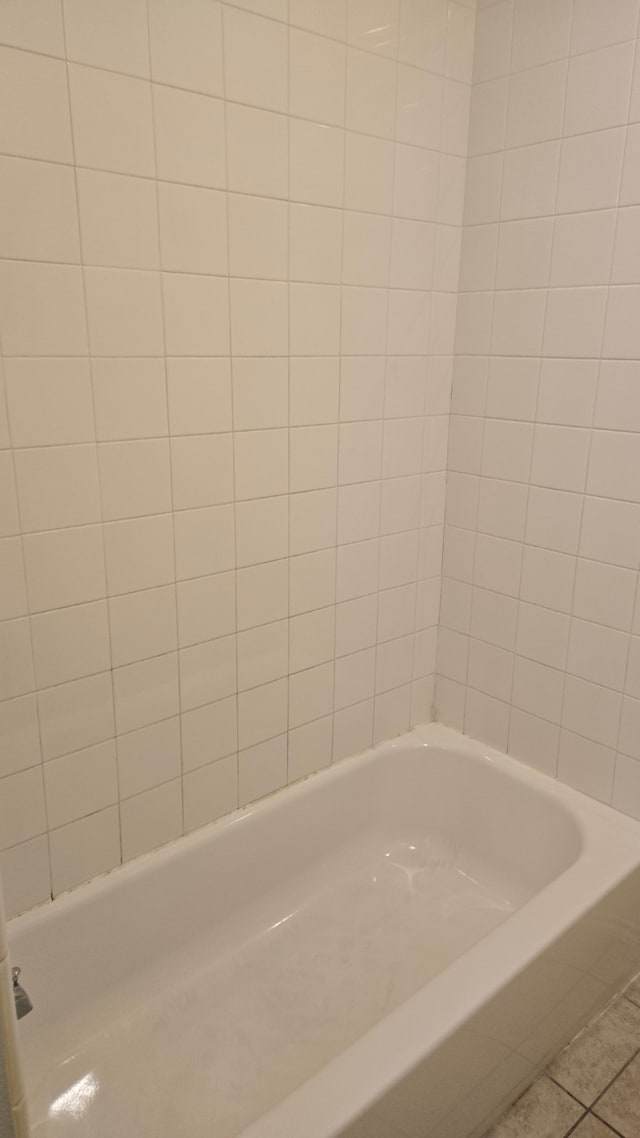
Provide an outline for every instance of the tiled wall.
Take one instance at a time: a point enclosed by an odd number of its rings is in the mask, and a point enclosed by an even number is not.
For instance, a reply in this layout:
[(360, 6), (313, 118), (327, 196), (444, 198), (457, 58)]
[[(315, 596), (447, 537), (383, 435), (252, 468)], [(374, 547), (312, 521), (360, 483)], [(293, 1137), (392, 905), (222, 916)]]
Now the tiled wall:
[(3, 0), (0, 13), (0, 327), (7, 418), (0, 425), (0, 740), (0, 864), (9, 911), (17, 912), (430, 715), (439, 600), (445, 465), (475, 14), (471, 0), (96, 0)]
[(479, 2), (452, 409), (437, 703), (439, 717), (640, 818), (640, 601), (637, 596), (640, 558), (640, 54), (637, 50), (639, 0), (501, 0)]

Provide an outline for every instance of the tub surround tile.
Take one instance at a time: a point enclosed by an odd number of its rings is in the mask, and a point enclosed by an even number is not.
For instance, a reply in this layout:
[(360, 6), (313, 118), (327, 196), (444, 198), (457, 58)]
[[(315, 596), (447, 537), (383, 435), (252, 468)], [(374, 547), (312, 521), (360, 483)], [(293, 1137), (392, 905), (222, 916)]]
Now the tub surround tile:
[(579, 1103), (544, 1074), (533, 1086), (528, 1089), (515, 1105), (487, 1134), (485, 1138), (563, 1138), (584, 1112), (584, 1108)]
[(583, 1031), (549, 1067), (550, 1076), (586, 1106), (592, 1105), (620, 1069), (640, 1047), (640, 1007), (625, 999), (620, 999), (606, 1009), (604, 1013)]
[(598, 1118), (592, 1114), (587, 1114), (584, 1119), (580, 1122), (577, 1128), (571, 1132), (574, 1138), (616, 1138), (616, 1132), (612, 1130), (603, 1122)]

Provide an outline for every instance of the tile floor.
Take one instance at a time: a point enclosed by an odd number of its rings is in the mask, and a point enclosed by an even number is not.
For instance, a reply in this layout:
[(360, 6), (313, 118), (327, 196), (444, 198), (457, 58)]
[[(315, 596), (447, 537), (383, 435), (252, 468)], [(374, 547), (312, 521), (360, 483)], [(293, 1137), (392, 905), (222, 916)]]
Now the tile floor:
[(588, 1138), (640, 1138), (640, 976), (625, 991), (565, 1049), (484, 1138)]

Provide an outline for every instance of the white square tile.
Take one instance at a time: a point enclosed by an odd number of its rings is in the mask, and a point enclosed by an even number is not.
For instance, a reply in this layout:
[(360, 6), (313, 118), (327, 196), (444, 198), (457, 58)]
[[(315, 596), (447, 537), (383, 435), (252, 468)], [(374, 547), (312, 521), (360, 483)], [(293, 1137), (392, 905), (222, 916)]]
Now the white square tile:
[(531, 9), (525, 0), (516, 0), (514, 10), (514, 23), (512, 53), (512, 65), (514, 69), (522, 69), (554, 59), (562, 58), (568, 55), (571, 27), (571, 14), (572, 6), (568, 0), (541, 0), (535, 9)]
[(31, 627), (36, 681), (39, 688), (67, 682), (108, 670), (111, 663), (107, 606), (105, 600), (39, 614), (31, 618)]
[[(394, 190), (393, 163), (394, 148), (390, 143), (384, 140), (350, 132), (345, 134), (345, 207), (349, 209), (390, 214)], [(420, 187), (415, 186), (410, 201), (420, 199)], [(411, 208), (405, 194), (404, 202), (406, 210)], [(420, 163), (417, 154), (413, 165)]]
[(237, 749), (237, 699), (235, 693), (233, 696), (184, 713), (181, 717), (183, 767), (187, 772), (223, 757), (232, 755)]
[(613, 8), (604, 0), (577, 0), (574, 11), (571, 48), (574, 53), (590, 51), (607, 45), (635, 37), (637, 26), (637, 10), (633, 0), (623, 0)]
[(285, 283), (268, 281), (232, 279), (230, 283), (231, 327), (232, 349), (234, 356), (285, 356), (288, 350), (288, 314), (287, 310), (288, 288)]
[(289, 611), (292, 616), (332, 605), (335, 601), (336, 549), (326, 549), (318, 552), (313, 552), (290, 558), (289, 567)]
[(235, 357), (233, 363), (233, 409), (234, 425), (236, 430), (253, 430), (286, 425), (288, 420), (288, 389), (287, 360), (277, 358), (247, 358)]
[(289, 782), (295, 781), (328, 766), (331, 761), (332, 737), (332, 717), (328, 716), (314, 722), (306, 724), (289, 732), (288, 747), (288, 768)]
[(171, 507), (171, 478), (168, 440), (155, 440), (132, 442), (104, 443), (99, 445), (99, 460), (104, 520), (114, 520), (156, 513), (165, 514)]
[(391, 237), (391, 222), (389, 218), (361, 212), (345, 212), (344, 217), (344, 232), (342, 277), (343, 283), (353, 285), (374, 285), (385, 287), (389, 282), (389, 265)]
[(591, 426), (596, 395), (598, 365), (595, 360), (544, 359), (541, 367), (537, 415), (538, 421), (570, 426)]
[(287, 737), (285, 733), (280, 736), (246, 749), (239, 754), (239, 801), (241, 806), (265, 796), (285, 785), (287, 780)]
[(359, 703), (372, 697), (374, 692), (375, 670), (375, 649), (370, 648), (336, 660), (335, 666), (335, 710), (339, 711), (355, 703)]
[(636, 287), (614, 287), (609, 290), (609, 300), (605, 325), (603, 353), (606, 357), (622, 359), (639, 359), (638, 346), (640, 337), (632, 315), (636, 308), (640, 290)]
[(185, 832), (193, 830), (226, 814), (238, 807), (238, 765), (235, 756), (230, 756), (204, 766), (185, 777), (183, 783), (184, 813)]
[(344, 40), (346, 33), (346, 0), (290, 0), (290, 9), (289, 16), (291, 24), (334, 38)]
[(166, 346), (167, 354), (179, 356), (203, 356), (228, 355), (230, 342), (228, 281), (223, 278), (173, 273), (163, 274), (162, 288), (163, 292)]
[(599, 130), (620, 125), (626, 123), (632, 75), (634, 52), (632, 42), (575, 56), (571, 59), (569, 66), (564, 119), (564, 133), (570, 135)]
[[(345, 156), (345, 137), (343, 131), (327, 125), (308, 122), (297, 118), (290, 118), (289, 123), (290, 167), (289, 180), (289, 193), (291, 200), (318, 205), (341, 207), (343, 203), (343, 191)], [(285, 190), (281, 190), (277, 196), (285, 196)]]
[(373, 734), (373, 700), (369, 699), (353, 706), (348, 707), (338, 712), (334, 716), (333, 759), (335, 761), (352, 754), (365, 750), (371, 746)]
[[(72, 161), (71, 124), (65, 62), (2, 47), (0, 51), (0, 104), (12, 107), (12, 114), (4, 118), (0, 132), (0, 148), (2, 152), (31, 158), (68, 163)], [(37, 24), (43, 27), (38, 15)]]
[(144, 0), (118, 0), (106, 10), (98, 4), (88, 4), (81, 0), (63, 0), (67, 54), (69, 59), (97, 67), (144, 77), (149, 75), (149, 57), (147, 11)]
[(88, 361), (80, 359), (24, 358), (5, 360), (6, 390), (13, 446), (24, 447), (90, 442), (95, 438), (90, 376)]
[(32, 691), (34, 687), (34, 673), (29, 625), (28, 618), (20, 618), (4, 621), (0, 626), (0, 646), (2, 650), (2, 669), (0, 673), (0, 698), (7, 699)]
[(60, 56), (64, 56), (64, 38), (61, 6), (51, 6), (47, 0), (30, 0), (30, 2), (6, 5), (2, 13), (0, 27), (0, 37), (4, 43), (36, 52)]
[(371, 647), (375, 644), (378, 618), (377, 606), (377, 599), (375, 595), (369, 595), (341, 603), (336, 608), (336, 633), (335, 650), (336, 658), (349, 655)]
[(615, 211), (599, 211), (559, 216), (555, 219), (554, 240), (550, 284), (555, 285), (594, 285), (608, 283), (610, 273), (616, 215)]
[(308, 355), (338, 355), (340, 346), (340, 288), (336, 285), (308, 284), (291, 283), (289, 287), (289, 340), (291, 352), (297, 356)]
[(640, 508), (636, 503), (616, 502), (610, 500), (587, 496), (584, 500), (584, 512), (580, 537), (580, 556), (590, 558), (633, 569), (637, 566), (640, 555)]
[(21, 697), (4, 701), (0, 707), (0, 738), (2, 742), (2, 758), (0, 764), (0, 778), (37, 765), (41, 762), (41, 754), (36, 699), (34, 695), (27, 695)]
[(109, 606), (109, 620), (111, 643), (112, 662), (115, 667), (171, 652), (177, 648), (177, 634), (176, 593), (173, 585), (110, 598)]
[(38, 693), (38, 707), (42, 741), (43, 759), (48, 760), (110, 738), (115, 734), (113, 691), (110, 672), (57, 686)]
[(333, 659), (335, 638), (335, 611), (332, 606), (294, 617), (289, 622), (289, 665), (291, 673), (302, 671)]
[(371, 540), (346, 544), (338, 547), (337, 554), (336, 601), (341, 602), (375, 592), (378, 586), (379, 544), (377, 538)]
[(396, 66), (388, 61), (365, 52), (349, 48), (347, 54), (346, 126), (350, 130), (388, 138), (393, 138), (395, 118)]
[(381, 289), (344, 287), (342, 291), (342, 311), (341, 350), (344, 355), (365, 355), (369, 354), (384, 355), (386, 346), (386, 331), (388, 300), (387, 290)]
[(562, 726), (606, 747), (615, 747), (617, 738), (622, 702), (621, 694), (567, 674), (562, 722)]
[[(440, 149), (443, 96), (443, 82), (441, 78), (419, 69), (401, 64), (398, 69), (396, 131), (398, 141), (435, 150)], [(383, 133), (379, 130), (373, 133)]]
[(121, 269), (87, 268), (85, 272), (85, 285), (90, 344), (92, 353), (99, 356), (159, 356), (163, 354), (162, 300), (159, 274)]
[(288, 561), (282, 560), (240, 569), (237, 574), (237, 614), (239, 631), (284, 619), (287, 615), (288, 575)]
[(575, 212), (614, 207), (617, 203), (621, 182), (625, 132), (621, 127), (568, 138), (563, 141), (558, 183), (557, 212)]
[(327, 283), (338, 283), (341, 278), (342, 232), (343, 222), (340, 210), (301, 204), (290, 204), (289, 209), (289, 243), (290, 279), (294, 280)]
[(232, 695), (236, 688), (236, 636), (232, 635), (180, 649), (179, 656), (180, 684), (180, 704), (183, 712)]
[(531, 486), (529, 494), (529, 502), (526, 525), (526, 541), (532, 544), (566, 553), (576, 554), (580, 538), (582, 505), (582, 496), (577, 493), (562, 492), (556, 489), (547, 489)]
[(566, 613), (571, 611), (575, 576), (575, 559), (562, 553), (526, 546), (523, 554), (520, 596), (522, 600)]
[[(174, 546), (172, 517), (168, 514), (126, 521), (113, 522), (104, 526), (105, 559), (108, 589), (110, 595), (167, 584), (174, 579)], [(62, 542), (66, 544), (70, 539), (62, 533)], [(75, 543), (71, 540), (72, 551)]]
[(43, 769), (48, 825), (53, 829), (111, 806), (118, 800), (115, 739), (46, 763)]
[(286, 203), (264, 198), (235, 194), (228, 194), (230, 270), (233, 276), (287, 280), (288, 233), (288, 208)]
[[(395, 150), (395, 177), (393, 183), (393, 211), (396, 216), (427, 221), (436, 219), (440, 160), (438, 154), (430, 150), (397, 144)], [(347, 168), (351, 175), (351, 183), (347, 181), (347, 205), (353, 208), (374, 208), (378, 212), (389, 212), (387, 207), (390, 196), (387, 159), (389, 155), (381, 145), (375, 150), (371, 140), (362, 140), (357, 136), (348, 136)], [(358, 163), (367, 159), (370, 174), (375, 172), (376, 180), (368, 191), (365, 183), (367, 172), (360, 174)]]
[[(238, 697), (239, 748), (250, 747), (265, 740), (271, 739), (286, 729), (288, 683), (286, 679), (279, 679), (274, 682), (257, 687), (249, 691), (240, 693)], [(241, 773), (243, 763), (241, 755)]]
[(120, 863), (120, 831), (118, 809), (114, 806), (69, 824), (51, 833), (50, 838), (51, 866), (53, 893), (56, 895), (98, 875), (107, 872)]
[(235, 457), (235, 495), (237, 499), (250, 499), (273, 496), (286, 493), (288, 489), (288, 434), (286, 430), (269, 430), (236, 433), (234, 445)]
[(284, 558), (288, 556), (288, 512), (289, 504), (287, 495), (276, 497), (258, 499), (254, 501), (237, 502), (235, 507), (236, 515), (236, 529), (237, 565), (241, 567)]
[(367, 356), (355, 356), (341, 358), (340, 409), (340, 422), (361, 422), (382, 418), (384, 413), (385, 367), (386, 361), (383, 357)]
[(241, 632), (238, 636), (238, 690), (241, 692), (283, 677), (288, 674), (288, 622), (284, 620)]
[(292, 729), (330, 714), (333, 709), (334, 665), (330, 662), (293, 674), (289, 680), (289, 727)]
[(0, 331), (5, 355), (42, 356), (71, 356), (87, 354), (87, 338), (81, 272), (77, 267), (13, 261), (3, 261), (0, 265)]
[(182, 818), (182, 789), (180, 779), (162, 785), (123, 801), (120, 805), (120, 811), (122, 842), (122, 856), (125, 861), (159, 847), (181, 835), (183, 831)]
[(280, 111), (287, 111), (287, 30), (282, 25), (236, 9), (224, 8), (224, 44), (225, 90), (226, 97), (237, 102)]
[(163, 183), (158, 183), (158, 198), (161, 259), (163, 269), (179, 272), (225, 274), (228, 269), (226, 200), (222, 193), (202, 188)]
[(289, 41), (289, 81), (290, 113), (298, 117), (338, 126), (343, 125), (345, 113), (345, 88), (346, 54), (344, 46), (323, 37), (291, 29)]
[(349, 43), (366, 50), (375, 52), (395, 59), (398, 46), (399, 22), (399, 4), (397, 0), (348, 0), (347, 15), (347, 39)]
[(167, 390), (170, 428), (173, 435), (197, 434), (202, 432), (229, 431), (232, 426), (231, 372), (229, 359), (186, 358), (167, 359)]
[(617, 432), (593, 431), (587, 483), (588, 493), (598, 496), (620, 499), (624, 501), (640, 502), (640, 466), (636, 435)]
[(581, 429), (553, 426), (537, 426), (535, 430), (531, 474), (531, 480), (534, 485), (572, 491), (580, 491), (584, 490), (589, 448), (589, 432)]
[(381, 476), (382, 464), (382, 424), (378, 421), (370, 423), (341, 424), (339, 440), (339, 483), (364, 482), (377, 479)]
[(289, 363), (289, 406), (290, 426), (296, 426), (317, 423), (335, 422), (338, 417), (339, 360), (335, 358), (291, 357)]
[(73, 172), (70, 168), (42, 162), (28, 161), (18, 158), (2, 157), (0, 161), (0, 190), (6, 209), (0, 221), (0, 252), (3, 257), (9, 258), (78, 263), (80, 258), (79, 251), (78, 224)]
[(507, 133), (507, 143), (509, 147), (522, 146), (545, 141), (560, 137), (562, 133), (564, 102), (567, 72), (567, 63), (562, 61), (529, 70), (510, 76)]
[[(287, 198), (288, 159), (287, 143), (288, 137), (288, 121), (285, 116), (261, 109), (228, 103), (226, 109), (228, 176), (229, 189), (239, 192), (272, 197)], [(294, 165), (294, 152), (292, 147), (292, 172)]]
[(573, 614), (587, 621), (594, 621), (606, 626), (627, 631), (631, 628), (635, 596), (635, 577), (631, 570), (616, 566), (579, 558), (576, 565), (575, 588), (573, 603)]
[(390, 271), (390, 283), (392, 288), (426, 290), (431, 288), (434, 268), (435, 249), (434, 242), (435, 234), (433, 226), (422, 222), (395, 219), (393, 223), (393, 228)]
[(516, 651), (529, 659), (561, 670), (565, 668), (569, 637), (569, 619), (566, 615), (525, 603), (521, 603), (519, 609), (518, 627), (516, 643)]
[(30, 908), (49, 900), (51, 896), (51, 890), (48, 840), (46, 836), (41, 836), (5, 851), (0, 857), (0, 868), (2, 873), (4, 904), (7, 917), (16, 916)]
[(189, 509), (222, 504), (233, 500), (233, 445), (231, 433), (173, 438), (171, 442), (171, 467), (173, 491), (173, 505), (176, 510)]
[[(541, 143), (509, 151), (505, 154), (502, 199), (502, 217), (508, 219), (547, 216), (554, 212), (560, 155), (560, 142)], [(499, 163), (493, 157), (488, 172), (491, 177), (489, 188), (485, 191), (494, 207), (495, 199), (491, 192), (495, 184), (494, 177), (499, 174)], [(477, 222), (483, 220), (483, 213), (477, 208), (468, 218)], [(494, 216), (487, 216), (485, 220), (494, 220)], [(592, 207), (584, 204), (584, 209)], [(575, 208), (582, 208), (577, 204)]]
[(148, 179), (79, 168), (77, 174), (79, 212), (84, 262), (89, 265), (152, 269), (159, 267), (158, 224), (155, 185)]
[(121, 798), (126, 798), (150, 789), (157, 785), (179, 777), (181, 771), (180, 750), (180, 723), (178, 716), (120, 736), (117, 741), (118, 780)]
[(219, 96), (223, 95), (222, 39), (222, 7), (220, 3), (211, 3), (204, 0), (187, 0), (177, 8), (168, 0), (152, 0), (149, 6), (149, 27), (152, 77), (155, 81)]
[(325, 489), (290, 495), (290, 538), (289, 551), (292, 556), (330, 547), (336, 543), (336, 532), (337, 497), (335, 489)]
[[(208, 96), (154, 84), (153, 89), (157, 170), (158, 178), (210, 187), (226, 187), (225, 131), (225, 114), (223, 101)], [(209, 146), (202, 146), (203, 137), (209, 140)]]
[(232, 505), (227, 505), (205, 509), (182, 511), (175, 515), (176, 572), (178, 580), (186, 579), (231, 569), (235, 564), (234, 510)]
[(111, 441), (163, 436), (168, 433), (165, 371), (162, 360), (150, 359), (94, 359), (93, 364), (93, 392), (97, 435), (100, 440)]
[(381, 484), (378, 480), (347, 485), (341, 485), (338, 492), (338, 522), (337, 539), (339, 545), (355, 542), (377, 537), (380, 531), (381, 517)]
[(310, 426), (291, 429), (290, 434), (290, 492), (295, 492), (319, 489), (337, 484), (338, 456), (338, 426)]
[(177, 612), (179, 644), (181, 648), (233, 633), (236, 628), (235, 595), (235, 574), (228, 572), (177, 582)]
[(93, 68), (70, 64), (69, 73), (75, 154), (78, 165), (133, 175), (153, 176), (155, 172), (153, 122), (150, 85), (142, 80)]
[(28, 532), (92, 523), (100, 521), (100, 502), (95, 445), (81, 445), (65, 447), (49, 447), (15, 451), (17, 488), (23, 531)]

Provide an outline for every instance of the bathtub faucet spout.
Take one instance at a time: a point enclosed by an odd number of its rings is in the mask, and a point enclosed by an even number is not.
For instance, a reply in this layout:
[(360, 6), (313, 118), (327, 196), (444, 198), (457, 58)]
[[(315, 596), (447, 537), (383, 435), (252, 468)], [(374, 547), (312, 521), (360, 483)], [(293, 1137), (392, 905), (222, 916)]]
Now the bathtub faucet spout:
[(14, 998), (17, 1018), (20, 1019), (27, 1015), (33, 1009), (33, 1005), (28, 995), (19, 982), (21, 970), (18, 966), (12, 969), (12, 978)]

